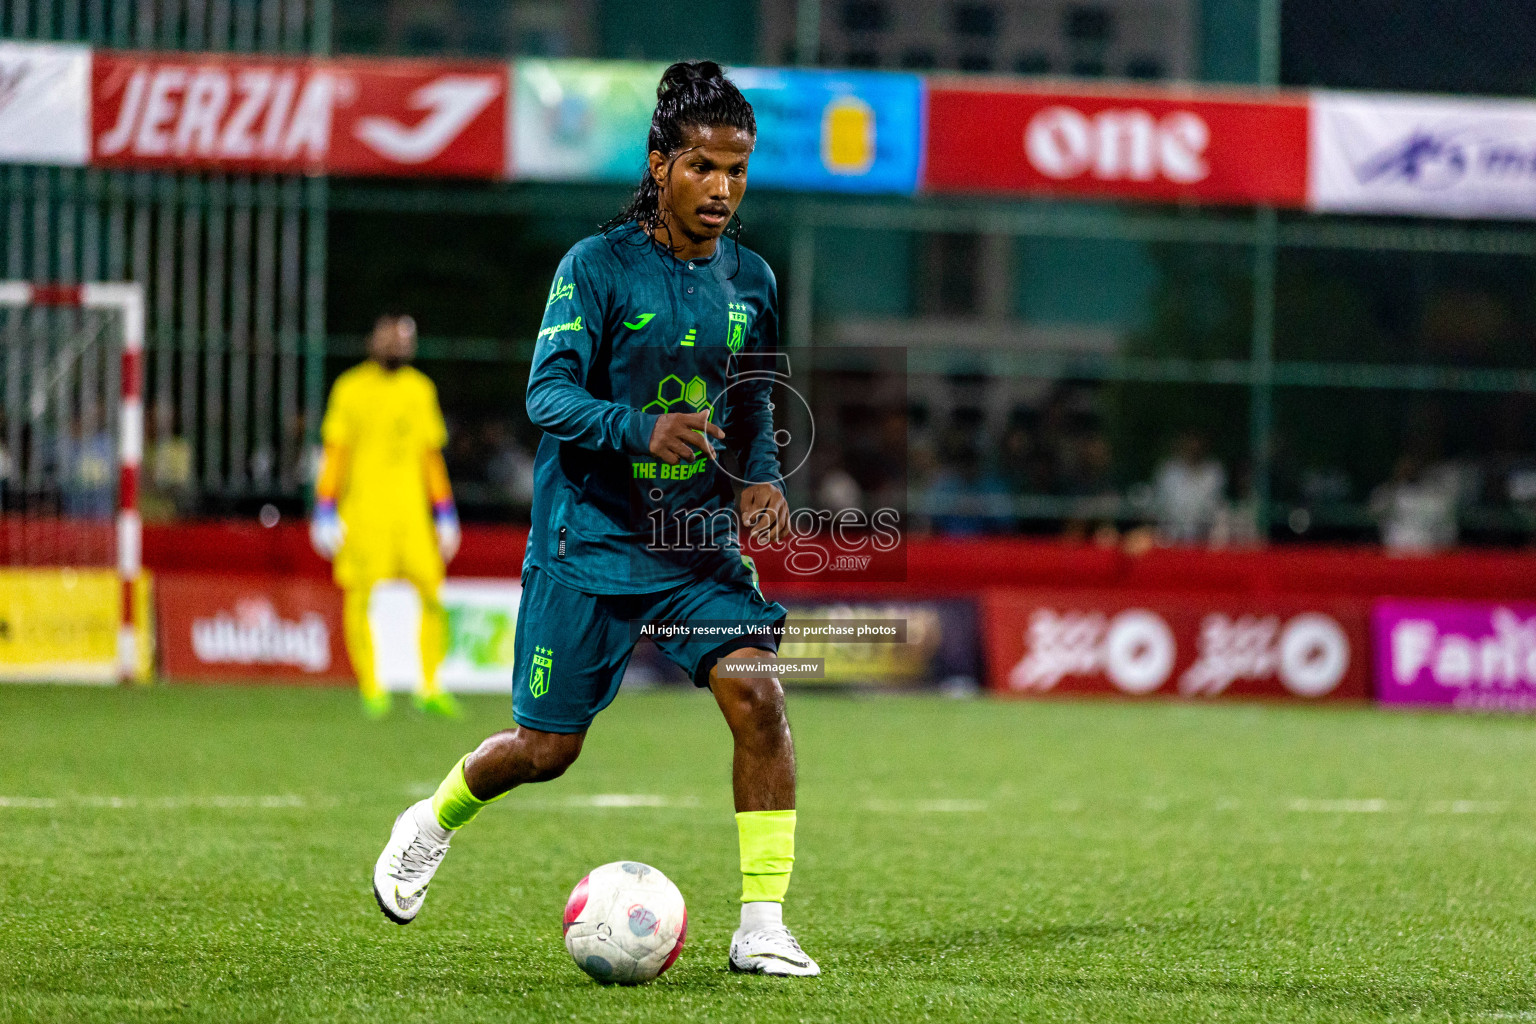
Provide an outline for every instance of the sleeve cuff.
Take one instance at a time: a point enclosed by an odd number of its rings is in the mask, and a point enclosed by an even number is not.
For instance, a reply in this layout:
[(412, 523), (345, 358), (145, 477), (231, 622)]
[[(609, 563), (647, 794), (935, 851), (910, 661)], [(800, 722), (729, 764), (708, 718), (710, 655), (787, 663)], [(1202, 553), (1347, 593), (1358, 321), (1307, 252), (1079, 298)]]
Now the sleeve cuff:
[(625, 439), (627, 451), (631, 454), (646, 455), (650, 453), (649, 442), (659, 416), (636, 410), (631, 416), (627, 425)]

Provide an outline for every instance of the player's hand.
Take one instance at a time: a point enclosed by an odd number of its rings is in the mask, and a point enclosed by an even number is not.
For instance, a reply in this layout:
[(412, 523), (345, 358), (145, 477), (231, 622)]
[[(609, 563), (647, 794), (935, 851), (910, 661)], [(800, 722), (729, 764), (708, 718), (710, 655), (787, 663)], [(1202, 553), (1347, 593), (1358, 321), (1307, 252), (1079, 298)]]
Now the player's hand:
[(345, 527), (338, 514), (334, 502), (322, 502), (316, 504), (310, 524), (310, 538), (312, 546), (319, 556), (332, 561), (342, 545), (345, 535)]
[(753, 543), (757, 545), (776, 543), (789, 534), (789, 508), (787, 502), (779, 488), (767, 482), (748, 486), (741, 491), (739, 498), (741, 520)]
[(670, 465), (695, 461), (701, 452), (711, 459), (715, 458), (715, 449), (707, 437), (722, 439), (726, 436), (719, 426), (709, 421), (709, 413), (700, 412), (684, 414), (674, 413), (664, 414), (658, 417), (649, 442), (650, 453)]
[(462, 535), (456, 511), (451, 507), (434, 513), (434, 523), (439, 550), (444, 562), (451, 562), (460, 548)]

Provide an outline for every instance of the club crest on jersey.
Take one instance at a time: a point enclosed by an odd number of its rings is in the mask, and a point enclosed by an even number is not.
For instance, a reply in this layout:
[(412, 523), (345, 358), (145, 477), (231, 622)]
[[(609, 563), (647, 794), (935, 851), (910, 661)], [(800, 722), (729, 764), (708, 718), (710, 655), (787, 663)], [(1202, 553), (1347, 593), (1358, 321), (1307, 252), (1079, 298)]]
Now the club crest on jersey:
[(552, 669), (552, 649), (535, 646), (530, 675), (530, 694), (536, 699), (547, 693), (549, 688)]
[(728, 318), (727, 347), (733, 353), (740, 352), (744, 345), (746, 335), (750, 322), (749, 307), (743, 303), (732, 302), (728, 304)]

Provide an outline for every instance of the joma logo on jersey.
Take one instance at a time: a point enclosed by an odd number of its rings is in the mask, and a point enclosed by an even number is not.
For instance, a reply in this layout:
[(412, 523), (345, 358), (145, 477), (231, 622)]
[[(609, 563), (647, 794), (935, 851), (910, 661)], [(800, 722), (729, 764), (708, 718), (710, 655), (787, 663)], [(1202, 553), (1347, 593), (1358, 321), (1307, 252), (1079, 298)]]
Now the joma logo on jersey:
[(552, 649), (541, 647), (535, 647), (530, 675), (530, 693), (535, 698), (541, 697), (548, 692), (552, 670)]
[(546, 309), (560, 299), (574, 299), (574, 282), (564, 283), (563, 277), (557, 277), (552, 285), (546, 305)]
[(734, 353), (741, 351), (745, 342), (745, 336), (750, 323), (749, 307), (744, 303), (728, 303), (728, 321), (727, 348)]

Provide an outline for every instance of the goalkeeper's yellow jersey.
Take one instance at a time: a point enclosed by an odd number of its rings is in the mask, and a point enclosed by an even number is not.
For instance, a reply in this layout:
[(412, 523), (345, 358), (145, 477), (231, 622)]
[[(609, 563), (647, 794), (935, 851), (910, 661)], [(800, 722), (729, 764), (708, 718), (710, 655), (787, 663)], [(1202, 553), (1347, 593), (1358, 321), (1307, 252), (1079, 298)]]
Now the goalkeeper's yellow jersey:
[(446, 445), (447, 433), (434, 384), (426, 375), (408, 365), (391, 373), (371, 359), (343, 373), (334, 384), (321, 429), (322, 443), (346, 448), (350, 456), (338, 499), (338, 511), (350, 530), (366, 529), (369, 525), (431, 520), (431, 503), (424, 466), (425, 455)]

